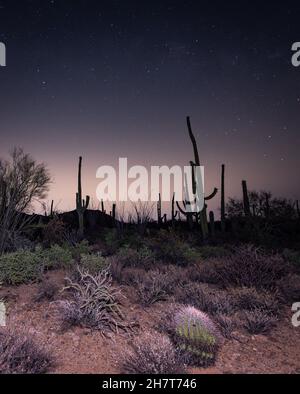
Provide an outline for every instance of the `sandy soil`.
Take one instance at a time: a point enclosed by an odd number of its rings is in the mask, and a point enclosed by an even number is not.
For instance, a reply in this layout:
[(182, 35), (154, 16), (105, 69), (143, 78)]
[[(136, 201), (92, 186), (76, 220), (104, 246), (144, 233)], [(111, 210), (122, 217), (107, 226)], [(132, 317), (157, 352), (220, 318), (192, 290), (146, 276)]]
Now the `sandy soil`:
[[(118, 356), (130, 341), (130, 337), (122, 335), (115, 335), (110, 339), (102, 337), (101, 333), (82, 328), (74, 328), (65, 332), (61, 332), (56, 313), (55, 301), (51, 303), (47, 301), (38, 303), (33, 300), (37, 290), (37, 285), (23, 285), (15, 288), (5, 287), (0, 290), (0, 297), (5, 297), (8, 311), (7, 323), (9, 327), (16, 327), (33, 333), (37, 340), (50, 349), (56, 360), (52, 373), (119, 373), (120, 369), (117, 363)], [(291, 323), (292, 312), (287, 307), (283, 318), (269, 336), (258, 335), (253, 336), (240, 331), (235, 333), (235, 340), (226, 340), (220, 352), (215, 366), (207, 369), (190, 369), (191, 373), (300, 373), (300, 328), (293, 327)], [(154, 327), (160, 314), (166, 306), (164, 303), (158, 304), (151, 308), (143, 309), (138, 304), (130, 302), (125, 307), (127, 319), (131, 320), (135, 319), (139, 322), (140, 330), (150, 329)], [(56, 283), (63, 285), (65, 273), (61, 270), (47, 274)]]

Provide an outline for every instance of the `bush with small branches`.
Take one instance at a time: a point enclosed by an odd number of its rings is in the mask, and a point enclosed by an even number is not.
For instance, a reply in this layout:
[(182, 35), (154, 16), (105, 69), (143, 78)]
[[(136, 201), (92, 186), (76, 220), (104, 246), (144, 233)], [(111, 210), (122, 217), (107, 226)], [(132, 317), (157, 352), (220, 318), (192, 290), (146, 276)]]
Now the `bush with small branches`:
[(284, 299), (289, 302), (298, 302), (300, 299), (300, 275), (294, 274), (291, 273), (283, 278), (279, 281), (278, 280), (277, 285)]
[(265, 311), (260, 309), (254, 309), (256, 310), (246, 311), (244, 313), (244, 328), (251, 334), (265, 334), (271, 331), (271, 330), (276, 324), (278, 320), (274, 315), (272, 315)]
[(45, 348), (35, 341), (31, 335), (6, 328), (0, 330), (0, 373), (5, 374), (41, 374), (47, 372), (53, 364), (53, 359), (49, 352)]
[(213, 315), (221, 313), (224, 314), (229, 314), (233, 313), (235, 309), (235, 305), (232, 298), (227, 292), (218, 290), (213, 290), (206, 284), (191, 282), (185, 285), (177, 287), (175, 293), (175, 298), (177, 302), (188, 305), (192, 305), (202, 311)]
[(242, 287), (254, 287), (260, 289), (271, 289), (275, 287), (275, 282), (284, 276), (287, 271), (287, 267), (282, 257), (278, 254), (268, 253), (252, 245), (243, 245), (234, 249), (234, 253), (230, 256), (222, 258), (222, 263), (218, 268), (218, 274), (220, 283), (227, 287), (233, 286)]
[(49, 301), (53, 301), (53, 300), (59, 289), (59, 288), (54, 282), (47, 280), (43, 280), (38, 286), (36, 296), (35, 294), (34, 301), (39, 302), (46, 300)]
[(149, 333), (151, 332), (146, 332), (136, 339), (132, 344), (132, 348), (127, 350), (121, 357), (121, 364), (122, 372), (133, 374), (177, 374), (185, 372), (185, 365), (181, 362), (180, 357), (177, 353), (171, 341), (168, 337), (157, 332)]
[(233, 337), (233, 332), (236, 327), (236, 323), (233, 318), (222, 314), (216, 314), (214, 317), (215, 322), (216, 322), (219, 329), (224, 338), (228, 339), (232, 339)]
[(139, 301), (143, 306), (149, 306), (157, 302), (166, 300), (168, 294), (168, 290), (170, 287), (169, 282), (169, 278), (167, 274), (163, 274), (158, 270), (154, 270), (148, 272), (141, 278), (137, 280), (136, 285), (136, 289)]
[(265, 291), (259, 291), (255, 288), (241, 287), (243, 288), (235, 288), (231, 290), (231, 294), (235, 301), (237, 308), (250, 311), (252, 310), (259, 309), (277, 315), (280, 310), (280, 305), (276, 296)]

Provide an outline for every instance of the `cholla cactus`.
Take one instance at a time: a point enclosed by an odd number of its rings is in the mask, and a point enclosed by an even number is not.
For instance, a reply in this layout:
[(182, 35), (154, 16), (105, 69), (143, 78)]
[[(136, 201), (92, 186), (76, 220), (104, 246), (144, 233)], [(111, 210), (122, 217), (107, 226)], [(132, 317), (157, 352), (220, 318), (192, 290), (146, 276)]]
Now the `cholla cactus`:
[(203, 365), (208, 365), (214, 362), (220, 343), (220, 339), (221, 337), (217, 328), (210, 318), (204, 313), (191, 306), (181, 307), (175, 314), (174, 319), (175, 338), (179, 347), (185, 355), (189, 363)]

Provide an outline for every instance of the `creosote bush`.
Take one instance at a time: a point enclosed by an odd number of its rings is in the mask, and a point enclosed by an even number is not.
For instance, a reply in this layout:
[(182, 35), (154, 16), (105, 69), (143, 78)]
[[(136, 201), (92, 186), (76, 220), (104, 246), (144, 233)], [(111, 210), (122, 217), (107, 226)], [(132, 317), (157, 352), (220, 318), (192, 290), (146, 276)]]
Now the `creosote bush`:
[(117, 332), (120, 328), (125, 330), (128, 326), (123, 321), (123, 316), (120, 305), (119, 299), (121, 295), (120, 290), (116, 288), (112, 285), (112, 279), (108, 270), (103, 270), (94, 276), (87, 271), (83, 271), (77, 266), (78, 276), (78, 280), (74, 281), (69, 278), (66, 279), (68, 285), (63, 289), (70, 292), (72, 296), (72, 300), (65, 300), (58, 303), (59, 310), (61, 317), (62, 328), (66, 329), (74, 325), (85, 326), (94, 329), (99, 330), (104, 333)]
[(35, 341), (31, 335), (11, 330), (6, 328), (0, 330), (0, 373), (9, 374), (17, 373), (20, 374), (41, 374), (47, 372), (53, 364), (53, 359), (49, 352)]
[(271, 329), (275, 326), (277, 322), (277, 318), (273, 315), (270, 314), (265, 311), (258, 309), (253, 310), (244, 312), (244, 328), (251, 334), (265, 334), (271, 331)]
[(168, 337), (157, 332), (149, 333), (151, 332), (146, 332), (132, 342), (132, 348), (127, 350), (124, 354), (121, 355), (121, 362), (122, 372), (132, 374), (176, 374), (185, 372), (185, 367), (177, 353), (171, 341)]

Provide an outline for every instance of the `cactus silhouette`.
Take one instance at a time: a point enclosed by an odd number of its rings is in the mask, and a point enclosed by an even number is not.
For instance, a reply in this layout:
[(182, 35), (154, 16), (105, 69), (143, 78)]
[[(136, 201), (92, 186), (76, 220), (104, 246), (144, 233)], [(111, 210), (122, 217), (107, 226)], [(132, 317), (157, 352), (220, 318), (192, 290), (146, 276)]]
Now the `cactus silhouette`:
[(76, 194), (76, 208), (78, 216), (79, 224), (78, 236), (83, 237), (84, 233), (84, 213), (88, 207), (89, 206), (90, 198), (87, 194), (86, 199), (86, 200), (82, 199), (82, 191), (81, 176), (82, 162), (82, 158), (80, 155), (79, 159), (78, 172), (78, 190)]
[(222, 232), (225, 232), (226, 223), (225, 220), (225, 166), (223, 163), (222, 167), (221, 180), (221, 228)]
[[(189, 213), (185, 210), (186, 204), (190, 204), (190, 201), (185, 201), (183, 205), (184, 205), (184, 209), (180, 206), (179, 202), (176, 202), (178, 208), (181, 213), (186, 216), (189, 222), (191, 223), (193, 219), (193, 215), (194, 216), (201, 221), (200, 222), (202, 233), (204, 240), (208, 235), (208, 226), (207, 219), (206, 204), (201, 212), (197, 213)], [(193, 193), (196, 194), (196, 184), (194, 167), (200, 167), (200, 162), (197, 143), (194, 135), (192, 129), (191, 123), (189, 117), (187, 117), (187, 125), (190, 139), (192, 143), (194, 155), (194, 162), (190, 162), (192, 169), (192, 179)], [(213, 192), (208, 196), (203, 199), (206, 201), (208, 201), (215, 197), (219, 189), (215, 188)]]
[(244, 179), (242, 182), (243, 196), (243, 204), (245, 216), (249, 217), (250, 215), (251, 217), (250, 205), (248, 192), (247, 183)]

